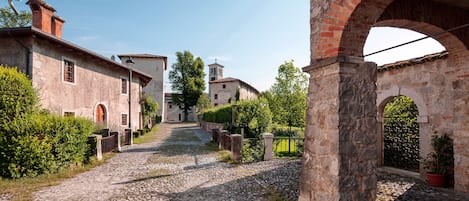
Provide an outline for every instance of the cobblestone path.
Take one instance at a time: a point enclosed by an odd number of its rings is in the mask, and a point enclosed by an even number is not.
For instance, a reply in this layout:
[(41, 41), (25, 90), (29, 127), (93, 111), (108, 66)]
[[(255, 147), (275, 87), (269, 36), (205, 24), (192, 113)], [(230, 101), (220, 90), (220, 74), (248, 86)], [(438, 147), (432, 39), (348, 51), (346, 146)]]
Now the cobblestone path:
[[(229, 200), (297, 200), (301, 165), (300, 160), (277, 160), (238, 165), (232, 165), (224, 163), (218, 161), (219, 154), (206, 145), (210, 137), (193, 124), (162, 124), (157, 134), (159, 139), (154, 142), (128, 147), (105, 164), (68, 180), (57, 186), (46, 188), (34, 194), (34, 200), (65, 200), (69, 201), (80, 200), (110, 200), (114, 201), (129, 200), (201, 200), (205, 201), (218, 200), (222, 201)], [(417, 200), (440, 201), (446, 200), (461, 201), (469, 200), (469, 196), (446, 189), (432, 188), (422, 181), (413, 179), (384, 174), (379, 174), (377, 201), (406, 200)]]

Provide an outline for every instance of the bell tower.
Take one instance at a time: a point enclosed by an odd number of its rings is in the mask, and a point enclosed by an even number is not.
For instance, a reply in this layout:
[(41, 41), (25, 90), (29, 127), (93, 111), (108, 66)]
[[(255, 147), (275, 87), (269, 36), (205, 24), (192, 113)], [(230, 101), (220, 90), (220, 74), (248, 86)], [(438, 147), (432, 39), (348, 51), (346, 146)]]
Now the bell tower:
[(209, 67), (209, 81), (212, 81), (217, 80), (223, 78), (223, 70), (224, 66), (221, 65), (216, 62), (213, 64), (208, 65)]

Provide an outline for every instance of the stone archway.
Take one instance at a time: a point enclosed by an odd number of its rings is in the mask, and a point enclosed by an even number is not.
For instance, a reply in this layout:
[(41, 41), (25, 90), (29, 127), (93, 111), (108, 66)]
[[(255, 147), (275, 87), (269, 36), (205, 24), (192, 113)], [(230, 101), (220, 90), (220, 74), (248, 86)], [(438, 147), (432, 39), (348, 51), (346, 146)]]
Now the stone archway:
[[(388, 90), (383, 91), (379, 91), (377, 101), (378, 114), (377, 118), (378, 122), (377, 129), (378, 138), (377, 143), (378, 147), (377, 151), (378, 161), (378, 166), (382, 166), (384, 163), (384, 154), (383, 156), (384, 144), (383, 140), (384, 132), (384, 109), (386, 105), (389, 101), (395, 97), (402, 96), (408, 97), (413, 100), (414, 104), (417, 106), (419, 114), (417, 118), (417, 122), (419, 127), (419, 156), (423, 159), (430, 151), (430, 135), (427, 135), (431, 130), (428, 120), (428, 113), (427, 104), (423, 100), (422, 96), (415, 91), (414, 89), (402, 88), (395, 86)], [(422, 166), (420, 166), (419, 171), (422, 178), (426, 175)]]
[[(311, 0), (311, 64), (303, 69), (310, 74), (305, 144), (305, 150), (302, 161), (303, 165), (300, 184), (300, 200), (374, 200), (376, 196), (376, 177), (375, 172), (377, 160), (376, 155), (377, 148), (375, 135), (377, 126), (376, 93), (376, 64), (363, 61), (363, 47), (369, 31), (372, 26), (391, 22), (398, 27), (397, 21), (410, 21), (419, 24), (414, 30), (427, 34), (434, 30), (444, 30), (467, 23), (469, 16), (469, 7), (464, 7), (449, 0), (439, 3), (428, 0), (344, 0), (340, 1), (330, 0)], [(454, 86), (459, 91), (453, 94), (456, 98), (453, 112), (450, 117), (457, 126), (454, 127), (454, 137), (469, 139), (469, 115), (466, 111), (469, 103), (468, 82), (469, 76), (466, 70), (448, 72), (444, 76), (455, 77)], [(435, 39), (444, 45), (450, 54), (449, 59), (451, 64), (467, 70), (469, 41), (469, 31), (458, 30), (444, 33)], [(460, 163), (460, 167), (455, 169), (455, 174), (460, 174), (455, 186), (456, 190), (469, 191), (469, 159), (463, 145), (455, 143), (455, 163)]]

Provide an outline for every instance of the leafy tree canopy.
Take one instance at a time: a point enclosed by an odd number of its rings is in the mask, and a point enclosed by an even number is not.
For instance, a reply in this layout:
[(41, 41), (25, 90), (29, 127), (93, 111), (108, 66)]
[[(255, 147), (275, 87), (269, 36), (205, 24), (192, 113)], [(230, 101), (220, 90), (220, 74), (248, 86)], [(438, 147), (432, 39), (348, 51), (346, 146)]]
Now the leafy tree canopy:
[(302, 72), (300, 68), (294, 66), (292, 59), (279, 66), (278, 73), (276, 81), (269, 91), (261, 95), (268, 99), (273, 116), (273, 122), (280, 124), (298, 127), (305, 127), (306, 106), (307, 96), (308, 79), (305, 73)]
[(189, 111), (192, 107), (196, 105), (199, 98), (203, 93), (205, 89), (204, 71), (204, 63), (200, 57), (195, 58), (189, 51), (182, 52), (176, 52), (177, 62), (172, 65), (172, 69), (169, 73), (169, 78), (172, 83), (172, 90), (176, 92), (172, 96), (174, 103), (182, 108), (184, 112), (184, 121), (188, 121), (188, 115)]
[(4, 8), (0, 8), (0, 27), (2, 28), (23, 27), (30, 26), (32, 21), (32, 17), (31, 13), (26, 11), (21, 11), (17, 16), (11, 7), (4, 7)]

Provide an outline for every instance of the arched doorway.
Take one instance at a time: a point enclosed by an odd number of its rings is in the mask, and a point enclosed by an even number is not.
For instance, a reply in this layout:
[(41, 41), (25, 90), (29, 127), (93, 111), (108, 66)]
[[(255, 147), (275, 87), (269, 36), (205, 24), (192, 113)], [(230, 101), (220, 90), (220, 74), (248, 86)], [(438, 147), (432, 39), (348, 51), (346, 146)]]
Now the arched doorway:
[(382, 113), (383, 131), (381, 134), (383, 137), (383, 147), (381, 151), (384, 159), (381, 165), (417, 172), (419, 172), (420, 151), (419, 140), (420, 138), (418, 121), (417, 120), (419, 115), (417, 106), (412, 99), (406, 96), (397, 96), (388, 99), (387, 102), (383, 108), (378, 108)]
[[(303, 69), (310, 74), (309, 95), (305, 136), (305, 150), (302, 161), (303, 165), (301, 175), (300, 200), (338, 200), (348, 198), (352, 200), (374, 200), (376, 195), (376, 133), (377, 123), (376, 65), (363, 61), (363, 47), (370, 29), (374, 26), (390, 26), (406, 28), (431, 36), (440, 42), (449, 51), (448, 64), (467, 70), (469, 40), (468, 31), (464, 29), (469, 19), (469, 7), (452, 0), (441, 1), (433, 0), (361, 0), (353, 1), (311, 0), (311, 64)], [(460, 125), (447, 130), (455, 133), (459, 137), (469, 136), (467, 122), (469, 114), (460, 111), (467, 111), (467, 89), (461, 89), (458, 84), (467, 81), (466, 73), (460, 71), (448, 72), (439, 77), (443, 80), (451, 75), (456, 87), (460, 92), (454, 101), (454, 108), (445, 116), (441, 116), (441, 120), (452, 119), (452, 125)], [(466, 166), (454, 170), (460, 176), (455, 182), (456, 190), (469, 191), (469, 175), (464, 170)], [(463, 145), (456, 145), (459, 141), (455, 140), (455, 156), (461, 161), (469, 161)], [(451, 91), (451, 86), (446, 84), (446, 91)]]
[(95, 120), (96, 124), (104, 126), (107, 126), (107, 112), (106, 107), (102, 104), (98, 104), (96, 107), (95, 116)]

